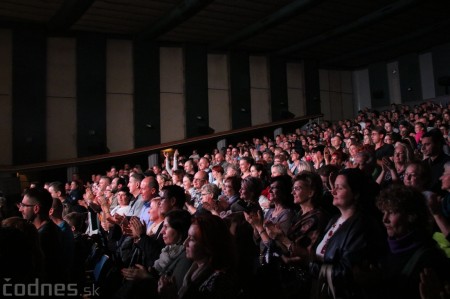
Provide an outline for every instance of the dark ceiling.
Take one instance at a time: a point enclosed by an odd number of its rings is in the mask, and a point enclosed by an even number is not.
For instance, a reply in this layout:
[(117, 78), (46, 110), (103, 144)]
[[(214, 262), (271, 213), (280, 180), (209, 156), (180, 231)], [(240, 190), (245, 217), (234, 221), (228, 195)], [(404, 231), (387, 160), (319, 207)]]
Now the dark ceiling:
[(254, 54), (269, 54), (283, 56), (291, 60), (311, 59), (318, 60), (321, 67), (354, 69), (375, 62), (393, 59), (404, 54), (425, 51), (436, 45), (450, 41), (450, 16), (447, 1), (387, 0), (187, 0), (0, 0), (0, 27), (7, 28), (18, 26), (44, 27), (50, 35), (71, 35), (86, 31), (107, 33), (112, 35), (142, 40), (152, 40), (171, 43), (196, 43), (206, 45), (210, 52), (225, 52), (229, 50), (244, 50)]

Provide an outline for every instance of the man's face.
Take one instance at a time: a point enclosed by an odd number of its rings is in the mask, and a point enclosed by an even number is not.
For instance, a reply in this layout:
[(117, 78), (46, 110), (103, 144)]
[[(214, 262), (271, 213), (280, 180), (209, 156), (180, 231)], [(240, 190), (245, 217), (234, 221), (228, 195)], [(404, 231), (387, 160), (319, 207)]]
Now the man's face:
[(50, 186), (48, 190), (52, 197), (53, 198), (59, 198), (60, 192), (56, 192), (54, 188), (52, 187), (54, 186)]
[(33, 221), (37, 212), (37, 206), (33, 200), (26, 195), (25, 195), (19, 205), (19, 210), (22, 214), (23, 218), (29, 221)]
[(198, 190), (200, 190), (200, 189), (206, 182), (205, 178), (204, 178), (202, 173), (197, 172), (194, 177), (193, 184), (194, 188)]
[(99, 182), (99, 187), (100, 191), (104, 191), (109, 184), (108, 180), (105, 178), (101, 178)]
[(139, 183), (135, 178), (131, 177), (130, 177), (128, 185), (127, 185), (130, 191), (130, 193), (134, 194), (135, 191), (139, 189)]
[(438, 153), (438, 148), (433, 142), (431, 137), (423, 137), (422, 140), (422, 145), (421, 150), (424, 156), (436, 156)]
[(220, 154), (216, 154), (215, 157), (215, 161), (217, 164), (221, 164), (224, 160), (223, 156)]
[(383, 139), (381, 138), (384, 138), (383, 134), (381, 134), (375, 131), (372, 131), (371, 134), (371, 138), (373, 143), (376, 144), (380, 143)]
[(153, 196), (155, 191), (154, 188), (151, 188), (150, 183), (150, 178), (146, 178), (141, 182), (140, 187), (140, 191), (142, 195), (143, 201), (147, 202), (150, 201)]
[(193, 167), (193, 165), (191, 161), (186, 161), (184, 165), (184, 169), (186, 173), (187, 172), (188, 173), (192, 171)]
[(118, 178), (114, 178), (116, 179), (112, 179), (114, 180), (112, 181), (110, 187), (111, 185), (111, 190), (113, 193), (117, 192), (118, 186)]
[(198, 165), (198, 169), (200, 170), (204, 170), (209, 166), (207, 161), (205, 160), (207, 159), (201, 158), (199, 161)]

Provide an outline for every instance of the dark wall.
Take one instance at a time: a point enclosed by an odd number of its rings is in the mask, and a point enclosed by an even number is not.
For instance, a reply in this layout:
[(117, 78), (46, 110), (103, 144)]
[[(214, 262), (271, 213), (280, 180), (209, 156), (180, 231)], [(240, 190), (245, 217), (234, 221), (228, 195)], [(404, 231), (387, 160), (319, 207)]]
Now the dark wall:
[[(436, 96), (442, 96), (446, 94), (446, 87), (439, 82), (442, 81), (447, 81), (446, 84), (450, 83), (450, 44), (446, 44), (441, 46), (436, 47), (432, 50), (433, 60), (433, 65), (435, 82)], [(450, 87), (448, 87), (448, 91), (450, 92)], [(447, 80), (443, 80), (446, 76)]]
[(276, 121), (288, 118), (288, 105), (287, 82), (287, 76), (286, 63), (285, 59), (277, 56), (273, 56), (269, 58), (270, 84), (271, 106), (272, 117), (272, 121)]
[(208, 109), (208, 84), (207, 61), (207, 50), (205, 46), (190, 45), (186, 45), (184, 49), (185, 79), (186, 127), (186, 137), (193, 137), (203, 135), (210, 133), (208, 129), (209, 128)]
[(390, 100), (388, 82), (386, 64), (384, 61), (379, 63), (370, 65), (368, 69), (369, 69), (369, 77), (371, 97), (371, 106), (374, 107), (388, 106), (390, 104)]
[(306, 110), (306, 114), (317, 114), (321, 113), (320, 96), (320, 88), (319, 67), (317, 61), (309, 60), (304, 60), (304, 80), (305, 88)]
[(134, 142), (136, 148), (153, 145), (160, 143), (161, 138), (160, 123), (160, 51), (159, 46), (148, 42), (135, 42), (133, 50), (134, 78)]
[(15, 165), (39, 162), (46, 160), (46, 70), (47, 58), (46, 37), (43, 32), (35, 30), (18, 30), (13, 30), (12, 39), (13, 46), (12, 53), (12, 98), (13, 156), (13, 162)]
[(232, 129), (236, 129), (251, 126), (251, 109), (250, 86), (249, 53), (241, 52), (231, 52), (229, 56), (230, 72), (230, 89), (231, 105), (232, 125)]
[(400, 57), (398, 61), (400, 78), (400, 83), (402, 102), (406, 102), (419, 101), (423, 99), (422, 94), (420, 72), (419, 58), (417, 54), (411, 54)]
[(104, 35), (88, 34), (79, 37), (77, 40), (77, 73), (76, 77), (77, 87), (77, 148), (78, 156), (81, 157), (104, 153), (108, 152), (106, 136), (106, 39)]

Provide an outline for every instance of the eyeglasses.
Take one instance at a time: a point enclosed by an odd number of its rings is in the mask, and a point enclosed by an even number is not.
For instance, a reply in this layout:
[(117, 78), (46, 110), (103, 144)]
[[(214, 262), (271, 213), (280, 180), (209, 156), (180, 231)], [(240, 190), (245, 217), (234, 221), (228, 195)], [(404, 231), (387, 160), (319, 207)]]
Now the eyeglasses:
[(300, 191), (301, 189), (301, 187), (300, 186), (296, 186), (292, 188), (294, 191)]
[(21, 202), (16, 205), (20, 208), (33, 207), (37, 205), (33, 205), (25, 204)]
[(205, 196), (211, 194), (209, 193), (201, 193), (201, 196)]

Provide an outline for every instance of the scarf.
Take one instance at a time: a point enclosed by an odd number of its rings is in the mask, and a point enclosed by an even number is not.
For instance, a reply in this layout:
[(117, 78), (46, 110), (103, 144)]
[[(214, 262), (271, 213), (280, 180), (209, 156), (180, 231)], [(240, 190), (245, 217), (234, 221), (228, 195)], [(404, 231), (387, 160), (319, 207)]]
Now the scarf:
[(421, 237), (419, 233), (415, 231), (409, 233), (402, 237), (395, 239), (388, 238), (388, 242), (390, 249), (393, 254), (400, 254), (419, 247), (423, 242)]
[(159, 259), (155, 261), (153, 267), (157, 272), (161, 274), (166, 268), (169, 265), (184, 251), (184, 246), (181, 244), (175, 244), (171, 245), (168, 245), (163, 248), (160, 255)]

